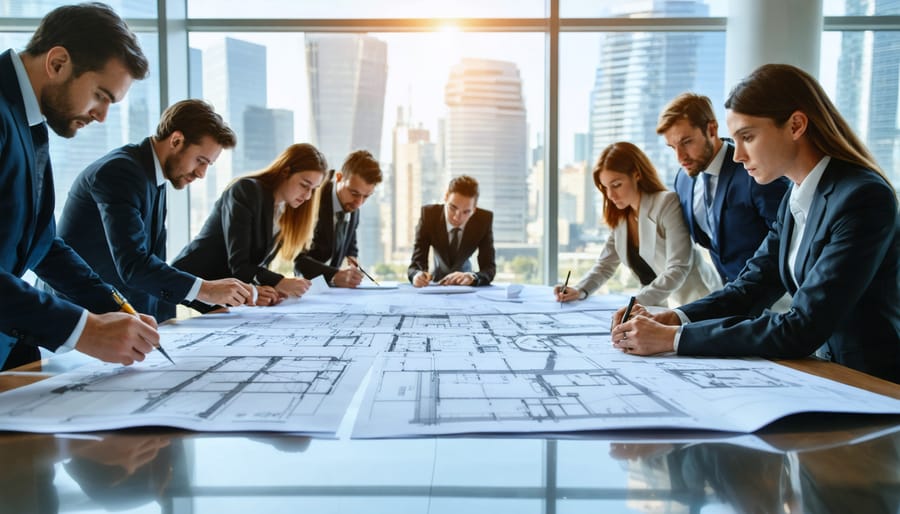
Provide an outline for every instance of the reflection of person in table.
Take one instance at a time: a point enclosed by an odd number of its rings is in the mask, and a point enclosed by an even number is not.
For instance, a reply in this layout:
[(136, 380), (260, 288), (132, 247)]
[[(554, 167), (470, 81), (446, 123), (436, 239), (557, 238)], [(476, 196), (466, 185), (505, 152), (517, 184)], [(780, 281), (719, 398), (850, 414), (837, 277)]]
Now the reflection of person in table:
[[(479, 194), (479, 183), (470, 176), (462, 175), (451, 180), (445, 193), (444, 204), (423, 205), (416, 231), (414, 247), (408, 272), (409, 279), (414, 287), (424, 287), (435, 281), (441, 285), (460, 285), (483, 286), (491, 284), (496, 272), (495, 253), (493, 241), (493, 212), (476, 207)], [(470, 259), (477, 249), (479, 272), (473, 272)], [(428, 255), (432, 248), (434, 252), (433, 263), (433, 273), (429, 272)]]

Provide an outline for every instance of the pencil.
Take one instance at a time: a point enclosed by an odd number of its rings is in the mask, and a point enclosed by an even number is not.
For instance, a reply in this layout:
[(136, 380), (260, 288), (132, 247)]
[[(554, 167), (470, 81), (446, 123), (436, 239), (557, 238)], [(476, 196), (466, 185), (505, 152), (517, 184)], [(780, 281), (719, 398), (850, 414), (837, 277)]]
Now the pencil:
[[(138, 313), (128, 301), (115, 289), (112, 289), (111, 294), (115, 302), (120, 306), (121, 310), (140, 319)], [(164, 357), (170, 361), (174, 365), (175, 363), (161, 345), (156, 346), (156, 347)]]
[(350, 262), (353, 265), (370, 280), (377, 286), (380, 286), (380, 283), (371, 276), (361, 267), (356, 259), (352, 257), (348, 256), (347, 258)]

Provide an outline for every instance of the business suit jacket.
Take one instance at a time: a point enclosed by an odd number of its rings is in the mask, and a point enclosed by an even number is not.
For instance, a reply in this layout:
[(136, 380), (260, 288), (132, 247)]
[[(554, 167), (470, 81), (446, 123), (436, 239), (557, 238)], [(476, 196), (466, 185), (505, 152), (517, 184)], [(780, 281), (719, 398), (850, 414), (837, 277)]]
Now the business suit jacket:
[(491, 211), (477, 208), (466, 223), (458, 248), (456, 259), (451, 261), (449, 257), (449, 237), (443, 203), (422, 206), (419, 221), (416, 230), (415, 241), (408, 273), (410, 283), (419, 271), (428, 271), (428, 256), (430, 248), (434, 248), (434, 263), (433, 280), (438, 281), (451, 272), (472, 272), (470, 258), (477, 249), (479, 269), (473, 285), (479, 286), (491, 284), (496, 272), (495, 253), (492, 227), (493, 215)]
[(694, 241), (709, 250), (710, 256), (724, 283), (734, 280), (774, 224), (778, 207), (790, 182), (784, 177), (765, 185), (760, 185), (749, 175), (741, 163), (734, 162), (734, 145), (729, 139), (722, 139), (727, 149), (719, 175), (713, 202), (713, 209), (716, 222), (716, 241), (711, 241), (709, 236), (700, 229), (695, 219), (693, 207), (694, 181), (683, 169), (679, 169), (675, 178), (674, 188), (679, 198), (686, 224)]
[[(693, 322), (683, 326), (677, 353), (687, 355), (758, 356), (772, 358), (798, 358), (808, 356), (825, 343), (832, 360), (852, 368), (900, 383), (900, 220), (894, 191), (881, 177), (869, 170), (832, 158), (821, 178), (809, 211), (805, 230), (799, 246), (796, 271), (798, 286), (790, 275), (788, 259), (789, 246), (794, 225), (786, 195), (779, 210), (776, 225), (739, 276), (723, 290), (680, 308)], [(781, 314), (764, 310), (787, 291), (793, 298), (790, 310)]]
[(238, 180), (222, 193), (200, 232), (180, 253), (173, 263), (175, 267), (209, 280), (233, 277), (248, 283), (260, 285), (275, 286), (284, 276), (266, 268), (279, 250), (273, 230), (274, 204), (274, 194), (263, 187), (262, 183), (251, 177), (245, 177)]
[[(357, 257), (358, 253), (356, 232), (359, 222), (359, 209), (349, 213), (349, 219), (347, 229), (347, 236), (341, 247), (337, 249), (336, 256), (334, 247), (335, 231), (333, 199), (333, 191), (335, 184), (333, 180), (329, 180), (321, 189), (320, 206), (312, 243), (309, 249), (297, 255), (294, 261), (294, 272), (309, 280), (322, 274), (329, 283), (336, 273), (340, 270), (341, 264), (347, 256)], [(331, 266), (332, 261), (337, 265)]]
[[(104, 283), (76, 253), (56, 236), (52, 171), (49, 162), (44, 170), (35, 170), (36, 154), (11, 56), (9, 51), (0, 54), (0, 203), (3, 207), (3, 219), (0, 223), (0, 347), (0, 360), (4, 359), (9, 345), (19, 345), (20, 362), (5, 364), (9, 366), (39, 359), (38, 344), (54, 351), (70, 336), (82, 313), (83, 309), (68, 301), (38, 290), (20, 278), (28, 270), (32, 270), (54, 288), (67, 294), (95, 313), (119, 310), (110, 297), (110, 286)], [(39, 197), (37, 186), (38, 174), (42, 176), (43, 186)]]
[[(639, 254), (657, 276), (652, 282), (643, 287), (636, 296), (638, 302), (645, 305), (665, 306), (670, 296), (676, 305), (702, 297), (722, 286), (714, 269), (704, 261), (693, 244), (684, 223), (677, 195), (669, 190), (655, 193), (642, 193), (638, 216)], [(591, 294), (604, 284), (615, 272), (622, 261), (631, 268), (627, 255), (627, 224), (623, 219), (617, 226), (613, 227), (605, 246), (594, 267), (575, 287)]]
[(116, 149), (89, 165), (74, 181), (59, 222), (59, 235), (106, 281), (114, 285), (138, 311), (153, 315), (160, 322), (175, 316), (175, 304), (182, 301), (195, 283), (196, 277), (166, 264), (165, 189), (157, 186), (151, 139), (146, 137), (139, 145), (130, 144)]

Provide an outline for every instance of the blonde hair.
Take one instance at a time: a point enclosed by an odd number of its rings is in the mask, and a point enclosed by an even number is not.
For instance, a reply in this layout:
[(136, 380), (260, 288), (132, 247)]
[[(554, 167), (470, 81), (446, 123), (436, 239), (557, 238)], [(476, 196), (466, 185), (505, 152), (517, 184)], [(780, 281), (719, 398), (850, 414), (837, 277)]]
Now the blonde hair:
[[(280, 231), (276, 244), (280, 244), (279, 257), (286, 260), (292, 260), (296, 254), (307, 249), (311, 243), (318, 214), (321, 188), (318, 188), (309, 199), (296, 208), (287, 206), (279, 222)], [(324, 155), (313, 145), (306, 143), (290, 145), (267, 167), (252, 175), (266, 190), (273, 194), (282, 183), (295, 173), (306, 171), (317, 171), (325, 175), (328, 168)]]

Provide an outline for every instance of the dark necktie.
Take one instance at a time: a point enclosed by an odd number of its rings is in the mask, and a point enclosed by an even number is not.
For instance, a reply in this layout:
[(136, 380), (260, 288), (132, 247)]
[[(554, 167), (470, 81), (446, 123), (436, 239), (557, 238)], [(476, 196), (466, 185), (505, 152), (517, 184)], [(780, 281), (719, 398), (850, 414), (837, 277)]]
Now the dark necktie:
[(45, 123), (40, 123), (30, 127), (35, 153), (35, 168), (34, 172), (35, 182), (35, 189), (39, 203), (43, 201), (43, 191), (46, 175), (50, 173), (49, 167), (50, 159), (47, 127)]
[(455, 263), (457, 259), (458, 250), (459, 244), (459, 236), (461, 229), (458, 227), (456, 227), (451, 230), (451, 236), (449, 244), (449, 255), (451, 263)]
[(714, 245), (715, 242), (717, 230), (716, 230), (715, 217), (713, 205), (714, 201), (714, 193), (711, 182), (711, 174), (704, 172), (701, 173), (704, 187), (704, 196), (706, 219), (710, 232), (710, 238)]
[(343, 256), (342, 255), (345, 246), (345, 242), (347, 231), (347, 212), (341, 211), (337, 215), (337, 223), (335, 227), (334, 248), (332, 259), (332, 266), (339, 266)]
[(166, 188), (165, 183), (158, 187), (158, 193), (156, 203), (155, 218), (154, 222), (156, 228), (155, 233), (155, 238), (153, 251), (160, 259), (166, 259), (165, 223), (166, 209), (167, 205)]

